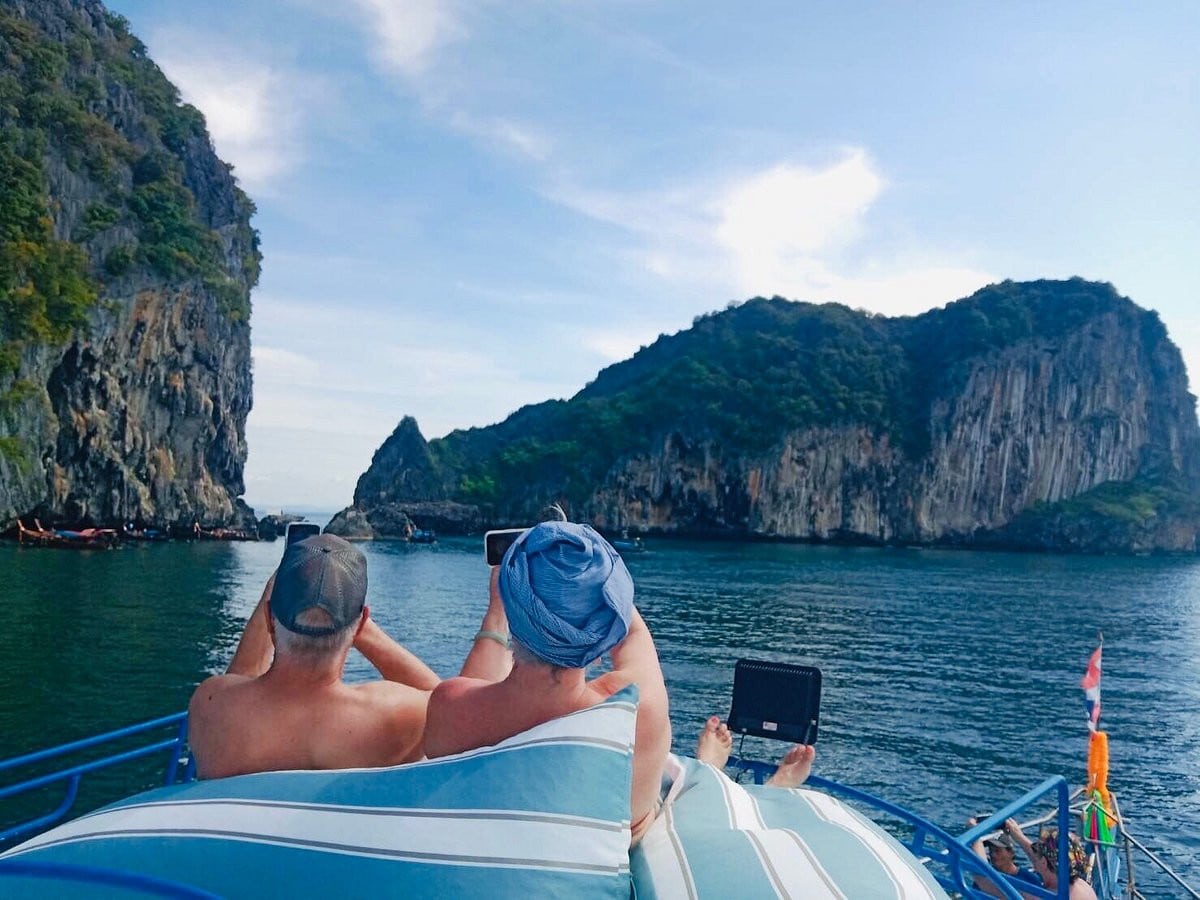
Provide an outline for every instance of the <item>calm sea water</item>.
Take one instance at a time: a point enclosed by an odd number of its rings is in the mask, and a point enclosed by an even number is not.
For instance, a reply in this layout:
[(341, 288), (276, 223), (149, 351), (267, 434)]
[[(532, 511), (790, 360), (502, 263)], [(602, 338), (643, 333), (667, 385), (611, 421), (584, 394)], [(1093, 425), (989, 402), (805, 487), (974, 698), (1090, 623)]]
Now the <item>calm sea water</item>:
[[(1087, 736), (1079, 681), (1099, 628), (1105, 636), (1104, 726), (1111, 736), (1111, 780), (1134, 832), (1194, 883), (1200, 879), (1200, 560), (1087, 558), (750, 544), (660, 542), (630, 561), (639, 605), (656, 638), (670, 690), (676, 750), (689, 752), (704, 716), (728, 713), (733, 663), (743, 655), (818, 665), (824, 681), (818, 763), (821, 774), (882, 794), (956, 831), (969, 814), (990, 811), (1057, 772), (1076, 785), (1084, 778)], [(276, 544), (172, 544), (94, 553), (0, 547), (0, 758), (183, 709), (197, 680), (222, 669), (284, 545)], [(434, 546), (369, 543), (369, 604), (380, 623), (443, 675), (456, 674), (486, 603), (487, 575), (479, 540), (447, 539)], [(124, 794), (139, 788), (149, 776), (139, 773), (110, 788)], [(372, 670), (355, 655), (347, 672), (353, 680), (369, 677)], [(765, 740), (746, 749), (761, 757), (779, 753)]]

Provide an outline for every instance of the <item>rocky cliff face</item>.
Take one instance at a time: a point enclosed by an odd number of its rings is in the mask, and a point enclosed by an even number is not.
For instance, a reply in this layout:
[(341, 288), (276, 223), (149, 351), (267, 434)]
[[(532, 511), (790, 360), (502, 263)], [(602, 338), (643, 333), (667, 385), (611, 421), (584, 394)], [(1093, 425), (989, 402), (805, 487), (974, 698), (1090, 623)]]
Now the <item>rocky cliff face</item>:
[[(198, 112), (184, 105), (122, 21), (93, 0), (0, 2), (7, 62), (0, 58), (0, 88), (9, 81), (50, 98), (58, 118), (45, 123), (19, 102), (4, 113), (3, 132), (17, 135), (35, 186), (40, 179), (50, 229), (45, 246), (79, 248), (82, 276), (95, 300), (72, 327), (35, 328), (13, 316), (1, 319), (0, 343), (14, 352), (15, 364), (0, 373), (0, 501), (0, 524), (28, 514), (50, 521), (111, 523), (129, 518), (162, 523), (198, 520), (216, 525), (244, 522), (252, 515), (242, 502), (246, 418), (252, 404), (248, 294), (258, 274), (257, 237), (248, 224), (254, 208), (213, 151)], [(16, 271), (6, 286), (9, 293), (25, 290)]]
[(764, 457), (727, 459), (716, 446), (670, 434), (659, 452), (626, 460), (596, 492), (584, 512), (604, 528), (630, 527), (659, 532), (741, 533), (761, 537), (892, 542), (1009, 545), (1087, 550), (1096, 538), (1101, 549), (1196, 550), (1196, 523), (1151, 513), (1138, 539), (1099, 534), (1099, 523), (1087, 528), (1065, 520), (1034, 537), (1010, 526), (1026, 509), (1073, 499), (1105, 484), (1184, 473), (1194, 484), (1200, 437), (1180, 355), (1164, 334), (1142, 334), (1140, 311), (1130, 307), (1105, 313), (1055, 343), (1027, 342), (974, 360), (961, 390), (935, 398), (928, 422), (931, 444), (928, 455), (914, 460), (893, 447), (888, 435), (866, 426), (808, 429), (785, 434), (776, 452)]
[[(648, 450), (623, 455), (570, 512), (607, 530), (834, 541), (1002, 546), (1065, 550), (1195, 550), (1200, 520), (1195, 500), (1200, 479), (1200, 431), (1181, 358), (1155, 316), (1112, 294), (1080, 321), (1046, 338), (1035, 335), (942, 360), (927, 360), (929, 390), (915, 434), (902, 441), (875, 421), (845, 422), (782, 430), (766, 452), (744, 452), (677, 422)], [(490, 524), (528, 517), (544, 497), (531, 495), (529, 508), (494, 506)], [(939, 310), (913, 321), (895, 320), (896, 328), (942, 329)], [(920, 393), (921, 375), (914, 366), (899, 392)], [(1106, 491), (1104, 504), (1085, 500)], [(372, 480), (387, 480), (387, 472), (376, 471)]]

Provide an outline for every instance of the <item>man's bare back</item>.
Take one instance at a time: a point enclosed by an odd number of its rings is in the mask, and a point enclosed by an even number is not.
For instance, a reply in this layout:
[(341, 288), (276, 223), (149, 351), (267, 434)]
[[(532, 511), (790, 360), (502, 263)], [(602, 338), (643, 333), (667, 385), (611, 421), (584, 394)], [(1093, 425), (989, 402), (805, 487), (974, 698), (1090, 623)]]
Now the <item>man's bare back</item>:
[[(206, 679), (194, 692), (189, 708), (190, 741), (200, 777), (210, 778), (270, 770), (377, 767), (421, 759), (428, 698), (441, 679), (415, 656), (395, 642), (371, 620), (365, 602), (365, 557), (344, 541), (323, 534), (288, 548), (277, 574), (269, 580), (226, 673)], [(341, 678), (350, 647), (358, 649), (386, 680), (349, 686)]]
[(258, 679), (231, 674), (212, 677), (199, 686), (188, 708), (199, 777), (210, 778), (262, 771), (388, 766), (419, 759), (424, 755), (422, 733), (429, 692), (385, 681), (351, 686), (338, 682), (298, 691), (288, 685), (272, 684), (269, 673)]

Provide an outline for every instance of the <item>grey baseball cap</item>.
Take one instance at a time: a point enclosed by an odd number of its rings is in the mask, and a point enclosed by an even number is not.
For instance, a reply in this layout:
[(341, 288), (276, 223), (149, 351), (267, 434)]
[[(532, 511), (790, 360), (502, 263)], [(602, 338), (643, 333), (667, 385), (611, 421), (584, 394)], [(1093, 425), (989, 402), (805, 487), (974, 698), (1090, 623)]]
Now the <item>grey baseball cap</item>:
[[(334, 633), (359, 620), (364, 606), (367, 587), (366, 559), (360, 550), (341, 538), (327, 533), (303, 539), (287, 547), (277, 572), (270, 602), (271, 613), (284, 628), (295, 633), (312, 636), (322, 636)], [(301, 613), (313, 608), (323, 609), (332, 619), (329, 627), (313, 627), (296, 622)]]
[(1013, 840), (1007, 833), (1002, 832), (984, 839), (983, 843), (986, 845), (990, 844), (999, 846), (1015, 852), (1015, 844)]

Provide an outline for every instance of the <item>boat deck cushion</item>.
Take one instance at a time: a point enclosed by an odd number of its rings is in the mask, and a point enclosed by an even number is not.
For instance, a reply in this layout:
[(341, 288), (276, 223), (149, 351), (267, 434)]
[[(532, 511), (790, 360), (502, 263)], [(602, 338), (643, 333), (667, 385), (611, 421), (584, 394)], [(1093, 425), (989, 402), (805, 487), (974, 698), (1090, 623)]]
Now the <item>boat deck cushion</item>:
[(941, 898), (948, 896), (914, 855), (880, 827), (835, 798), (816, 791), (736, 784), (715, 767), (687, 759), (677, 760), (682, 769), (665, 801), (662, 813), (630, 856), (637, 900), (688, 898), (854, 898)]
[[(384, 769), (274, 772), (198, 782), (146, 792), (60, 826), (11, 850), (3, 859), (112, 869), (183, 883), (224, 896), (273, 896), (534, 897), (551, 896), (628, 898), (631, 764), (637, 694), (631, 686), (597, 706), (548, 722), (496, 745), (450, 757)], [(72, 885), (15, 878), (0, 890), (6, 897), (60, 895)]]

